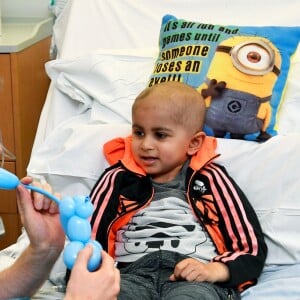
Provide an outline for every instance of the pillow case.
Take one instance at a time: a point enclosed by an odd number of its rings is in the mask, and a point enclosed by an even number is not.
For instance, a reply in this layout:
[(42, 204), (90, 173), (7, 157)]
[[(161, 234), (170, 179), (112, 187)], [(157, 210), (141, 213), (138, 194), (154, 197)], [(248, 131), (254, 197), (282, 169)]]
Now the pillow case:
[(235, 180), (244, 192), (257, 213), (261, 225), (263, 230), (268, 248), (268, 253), (266, 261), (266, 265), (286, 265), (300, 263), (300, 246), (298, 241), (300, 238), (300, 232), (298, 228), (300, 225), (300, 202), (298, 198), (300, 182), (300, 163), (298, 151), (300, 144), (300, 133), (295, 134), (283, 135), (278, 135), (261, 144), (251, 141), (222, 139), (218, 138), (218, 153), (222, 153), (215, 161), (225, 166), (229, 173)]
[(280, 107), (278, 116), (278, 120), (276, 124), (276, 129), (278, 134), (282, 135), (300, 132), (300, 124), (299, 120), (300, 110), (300, 84), (299, 86), (300, 78), (300, 46), (299, 44), (297, 51), (291, 60), (291, 65), (287, 80), (284, 98)]
[(51, 80), (56, 90), (68, 96), (69, 100), (78, 103), (79, 107), (77, 112), (82, 113), (89, 111), (91, 115), (90, 119), (103, 123), (131, 123), (131, 106), (134, 99), (146, 86), (149, 75), (152, 71), (157, 53), (157, 49), (150, 49), (124, 50), (107, 50), (99, 49), (90, 54), (81, 56), (73, 59), (58, 59), (50, 61), (46, 64), (46, 71)]
[(197, 89), (205, 99), (207, 107), (207, 114), (205, 130), (207, 134), (222, 137), (260, 141), (264, 141), (277, 134), (275, 129), (277, 112), (283, 98), (285, 85), (290, 66), (290, 59), (295, 51), (300, 40), (300, 27), (266, 26), (244, 26), (208, 24), (181, 19), (166, 14), (163, 18), (159, 39), (159, 54), (149, 81), (149, 86), (162, 82), (175, 80), (187, 83)]

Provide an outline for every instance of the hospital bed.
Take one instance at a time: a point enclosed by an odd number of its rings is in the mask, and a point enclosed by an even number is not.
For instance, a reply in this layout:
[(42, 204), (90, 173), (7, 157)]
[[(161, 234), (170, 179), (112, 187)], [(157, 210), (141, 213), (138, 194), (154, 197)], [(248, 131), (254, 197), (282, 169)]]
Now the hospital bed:
[[(262, 26), (300, 26), (299, 15), (300, 1), (256, 0), (250, 2), (235, 0), (184, 0), (142, 0), (138, 1), (126, 0), (68, 0), (55, 21), (53, 40), (57, 55), (56, 59), (46, 64), (46, 70), (52, 81), (42, 113), (27, 173), (38, 179), (45, 179), (64, 196), (83, 195), (88, 194), (101, 172), (108, 165), (102, 154), (102, 144), (113, 137), (127, 135), (130, 131), (130, 107), (134, 98), (147, 84), (158, 54), (158, 39), (163, 16), (169, 14), (186, 19), (210, 23)], [(242, 300), (265, 300), (300, 299), (300, 174), (300, 54), (298, 48), (292, 57), (284, 91), (284, 95), (277, 116), (277, 134), (266, 142), (260, 143), (254, 141), (218, 138), (218, 151), (222, 155), (216, 160), (225, 166), (244, 191), (257, 212), (265, 235), (269, 250), (265, 266), (256, 286), (246, 290), (242, 296)], [(65, 268), (60, 257), (50, 274), (49, 279), (33, 299), (59, 299), (64, 296), (60, 291), (64, 284), (64, 276)], [(27, 232), (23, 232), (16, 243), (0, 252), (0, 264), (2, 268), (12, 263), (28, 243)], [(281, 36), (288, 42), (290, 36)]]

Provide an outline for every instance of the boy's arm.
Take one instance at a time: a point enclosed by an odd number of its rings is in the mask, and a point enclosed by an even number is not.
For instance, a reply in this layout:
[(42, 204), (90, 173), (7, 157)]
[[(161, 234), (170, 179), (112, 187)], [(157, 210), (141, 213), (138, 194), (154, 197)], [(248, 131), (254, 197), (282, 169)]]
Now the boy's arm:
[[(219, 183), (222, 182), (222, 196), (219, 200), (220, 218), (219, 222), (221, 227), (227, 251), (214, 258), (213, 261), (226, 264), (229, 269), (230, 277), (228, 281), (222, 285), (229, 286), (245, 286), (254, 284), (262, 271), (265, 261), (267, 253), (267, 247), (261, 227), (257, 216), (253, 208), (244, 193), (234, 180), (230, 177), (224, 167), (220, 167), (218, 171), (219, 179)], [(220, 207), (224, 208), (221, 211)], [(226, 204), (224, 207), (224, 201)]]

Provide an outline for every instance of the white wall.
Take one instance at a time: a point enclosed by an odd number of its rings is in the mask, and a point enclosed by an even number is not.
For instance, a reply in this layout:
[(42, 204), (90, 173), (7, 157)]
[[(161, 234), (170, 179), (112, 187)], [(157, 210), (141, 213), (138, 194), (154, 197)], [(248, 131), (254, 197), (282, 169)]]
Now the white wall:
[(0, 0), (1, 5), (2, 9), (2, 17), (46, 17), (50, 15), (51, 14), (48, 9), (49, 0)]

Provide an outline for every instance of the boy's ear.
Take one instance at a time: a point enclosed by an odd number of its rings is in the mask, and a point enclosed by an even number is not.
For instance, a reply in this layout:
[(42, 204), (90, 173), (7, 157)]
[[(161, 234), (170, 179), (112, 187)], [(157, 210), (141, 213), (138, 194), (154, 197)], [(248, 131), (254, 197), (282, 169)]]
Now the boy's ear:
[(195, 154), (201, 148), (203, 141), (205, 137), (205, 133), (202, 131), (200, 131), (193, 135), (193, 136), (190, 141), (188, 149), (187, 154), (191, 156)]

